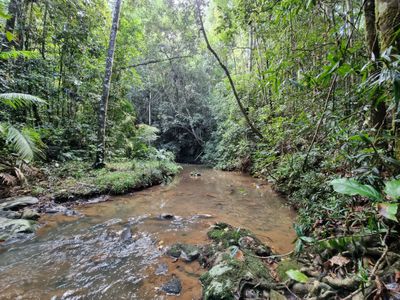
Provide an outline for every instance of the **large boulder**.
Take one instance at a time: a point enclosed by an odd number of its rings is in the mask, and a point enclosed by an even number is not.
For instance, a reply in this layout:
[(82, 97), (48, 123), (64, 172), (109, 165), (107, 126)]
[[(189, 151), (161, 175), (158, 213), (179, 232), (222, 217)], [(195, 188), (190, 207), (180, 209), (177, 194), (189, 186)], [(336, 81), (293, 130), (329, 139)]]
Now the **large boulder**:
[(0, 240), (4, 241), (19, 233), (32, 233), (35, 231), (36, 227), (36, 222), (31, 220), (19, 219), (11, 219), (0, 217)]
[(39, 202), (38, 198), (29, 196), (23, 196), (21, 197), (12, 197), (1, 200), (0, 206), (0, 210), (10, 210), (15, 211), (25, 207), (28, 206), (36, 204)]

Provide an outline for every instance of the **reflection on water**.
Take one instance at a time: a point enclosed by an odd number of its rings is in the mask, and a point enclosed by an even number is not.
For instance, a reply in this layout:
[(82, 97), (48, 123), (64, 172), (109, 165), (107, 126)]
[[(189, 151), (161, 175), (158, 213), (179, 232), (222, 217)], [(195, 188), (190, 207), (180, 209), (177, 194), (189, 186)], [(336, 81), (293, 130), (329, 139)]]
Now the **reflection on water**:
[[(206, 232), (210, 225), (218, 221), (229, 223), (235, 226), (248, 228), (277, 252), (285, 252), (291, 250), (294, 233), (291, 226), (294, 215), (269, 188), (253, 178), (237, 173), (228, 173), (199, 167), (187, 166), (171, 185), (155, 187), (129, 195), (114, 198), (110, 201), (94, 204), (88, 204), (77, 208), (82, 215), (78, 217), (48, 216), (42, 220), (47, 224), (41, 228), (35, 238), (25, 242), (4, 247), (0, 255), (0, 299), (97, 299), (199, 299), (202, 293), (197, 277), (202, 271), (200, 266), (196, 263), (187, 264), (179, 261), (175, 262), (162, 255), (166, 246), (178, 242), (199, 244), (207, 242)], [(156, 289), (167, 281), (173, 273), (182, 280), (183, 291), (180, 297), (166, 296)], [(169, 270), (166, 275), (154, 275), (160, 266)], [(199, 170), (202, 176), (193, 178), (189, 173), (195, 169)], [(161, 218), (162, 213), (176, 216), (171, 219), (167, 217)]]

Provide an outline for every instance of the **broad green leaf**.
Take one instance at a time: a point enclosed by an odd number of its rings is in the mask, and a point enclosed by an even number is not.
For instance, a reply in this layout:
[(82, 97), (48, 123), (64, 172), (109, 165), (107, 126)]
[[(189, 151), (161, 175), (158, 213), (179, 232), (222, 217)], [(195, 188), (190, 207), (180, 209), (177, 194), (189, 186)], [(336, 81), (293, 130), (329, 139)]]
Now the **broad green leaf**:
[(358, 195), (366, 197), (372, 200), (380, 200), (383, 198), (382, 196), (376, 189), (369, 185), (365, 185), (361, 184), (355, 180), (353, 179), (343, 178), (339, 178), (341, 179), (336, 179), (331, 181), (331, 184), (336, 192), (347, 195), (353, 196)]
[(11, 32), (7, 31), (5, 35), (6, 35), (6, 40), (7, 38), (8, 42), (11, 42), (14, 38), (14, 36)]
[(384, 190), (387, 195), (394, 200), (396, 200), (400, 198), (400, 179), (396, 180), (392, 180), (385, 183), (385, 188)]
[(379, 203), (377, 206), (379, 215), (381, 215), (386, 218), (392, 220), (398, 223), (397, 214), (399, 204), (397, 203)]
[(298, 270), (291, 269), (291, 270), (286, 271), (286, 273), (288, 276), (290, 278), (298, 282), (303, 283), (307, 283), (307, 282), (309, 278), (304, 274)]

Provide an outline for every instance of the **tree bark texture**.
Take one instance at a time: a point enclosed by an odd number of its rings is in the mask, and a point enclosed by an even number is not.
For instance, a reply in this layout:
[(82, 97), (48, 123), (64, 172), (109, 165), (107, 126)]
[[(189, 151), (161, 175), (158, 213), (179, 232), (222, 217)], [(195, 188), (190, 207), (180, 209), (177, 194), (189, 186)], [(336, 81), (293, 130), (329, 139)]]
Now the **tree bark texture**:
[(113, 16), (112, 25), (110, 36), (108, 51), (106, 62), (105, 74), (103, 84), (103, 90), (102, 95), (99, 106), (98, 127), (98, 142), (96, 154), (96, 161), (93, 167), (100, 168), (105, 166), (106, 130), (107, 112), (111, 81), (112, 72), (114, 57), (116, 41), (119, 23), (119, 19), (122, 0), (116, 0), (115, 5)]
[[(368, 53), (374, 67), (372, 72), (374, 77), (379, 75), (380, 71), (380, 67), (378, 63), (378, 60), (380, 56), (380, 47), (378, 38), (376, 25), (375, 4), (375, 0), (366, 0), (364, 6), (365, 23), (366, 35), (366, 41), (368, 49)], [(384, 101), (380, 101), (380, 96), (383, 94), (380, 88), (376, 89), (371, 97), (371, 126), (378, 129), (383, 127), (385, 124), (386, 109), (386, 105)]]

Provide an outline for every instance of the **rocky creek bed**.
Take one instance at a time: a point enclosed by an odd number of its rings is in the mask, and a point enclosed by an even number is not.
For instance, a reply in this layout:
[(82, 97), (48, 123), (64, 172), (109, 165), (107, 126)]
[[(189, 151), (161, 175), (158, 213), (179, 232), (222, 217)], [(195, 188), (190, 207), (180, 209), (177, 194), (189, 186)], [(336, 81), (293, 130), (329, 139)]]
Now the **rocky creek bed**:
[[(0, 286), (3, 299), (74, 299), (83, 298), (108, 299), (118, 297), (142, 299), (165, 299), (166, 295), (172, 299), (370, 299), (376, 296), (386, 299), (400, 299), (400, 264), (399, 245), (395, 229), (379, 233), (353, 232), (348, 236), (331, 236), (319, 241), (303, 237), (303, 251), (299, 254), (283, 254), (293, 249), (294, 232), (290, 229), (293, 215), (267, 187), (247, 176), (204, 169), (200, 172), (194, 167), (186, 167), (183, 172), (171, 185), (155, 187), (148, 190), (120, 197), (104, 196), (79, 202), (59, 203), (39, 200), (29, 196), (9, 198), (0, 201), (0, 239), (7, 241), (0, 244)], [(192, 172), (201, 173), (203, 176), (191, 176)], [(363, 265), (356, 263), (361, 256)]]
[[(366, 299), (366, 293), (376, 292), (379, 288), (392, 296), (384, 299), (400, 299), (399, 271), (400, 265), (400, 257), (393, 248), (379, 249), (379, 236), (368, 236), (368, 238), (353, 240), (351, 245), (344, 245), (342, 250), (338, 251), (333, 247), (326, 247), (323, 251), (315, 247), (311, 247), (300, 255), (294, 256), (292, 252), (287, 255), (274, 254), (271, 248), (265, 244), (252, 232), (246, 229), (218, 222), (211, 225), (207, 231), (207, 240), (197, 244), (179, 243), (164, 246), (162, 241), (155, 243), (145, 236), (138, 237), (133, 231), (131, 225), (124, 225), (121, 230), (111, 234), (120, 244), (118, 251), (122, 251), (129, 256), (130, 252), (125, 251), (138, 242), (140, 247), (151, 248), (157, 246), (156, 252), (150, 252), (154, 257), (165, 256), (169, 263), (157, 263), (153, 275), (164, 278), (156, 288), (158, 297), (165, 295), (179, 298), (185, 288), (180, 277), (171, 266), (178, 261), (188, 265), (196, 263), (202, 268), (191, 274), (201, 284), (202, 292), (197, 294), (204, 300), (259, 299)], [(38, 220), (41, 214), (61, 214), (65, 216), (79, 216), (78, 211), (59, 205), (41, 205), (36, 197), (15, 197), (3, 200), (0, 204), (0, 239), (11, 241), (25, 238), (39, 227)], [(363, 279), (356, 270), (352, 259), (356, 255), (363, 255), (373, 267), (374, 280), (372, 284), (365, 281), (362, 289)], [(179, 226), (189, 221), (173, 214), (163, 213), (154, 217), (148, 215), (134, 221), (139, 223), (144, 219), (151, 219)], [(190, 218), (192, 221), (196, 219), (213, 219), (213, 215), (199, 214)], [(90, 200), (92, 204), (107, 201), (107, 196)], [(62, 295), (60, 299), (70, 299), (68, 292)], [(97, 256), (91, 259), (96, 261), (104, 258)], [(117, 219), (114, 224), (120, 223)], [(390, 238), (388, 233), (385, 238)], [(374, 265), (371, 261), (377, 261)]]

